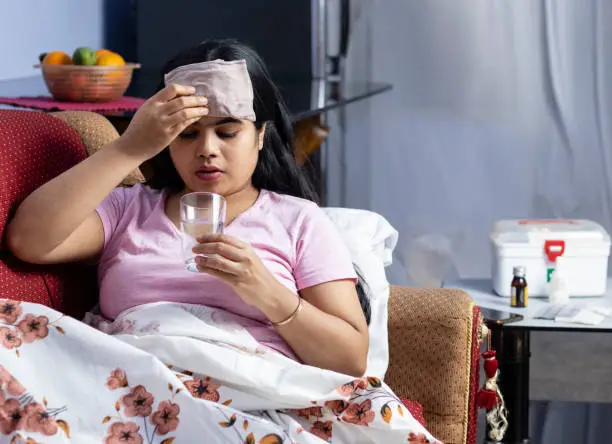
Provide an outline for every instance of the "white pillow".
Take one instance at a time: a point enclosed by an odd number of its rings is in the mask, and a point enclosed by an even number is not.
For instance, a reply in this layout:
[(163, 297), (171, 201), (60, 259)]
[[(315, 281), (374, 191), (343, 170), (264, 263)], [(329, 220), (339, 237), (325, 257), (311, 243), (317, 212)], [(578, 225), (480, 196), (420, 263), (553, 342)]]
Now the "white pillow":
[(341, 236), (350, 250), (353, 262), (359, 269), (365, 281), (370, 293), (370, 301), (372, 310), (369, 330), (370, 342), (367, 367), (367, 374), (383, 379), (387, 370), (389, 358), (387, 321), (388, 317), (388, 303), (390, 286), (385, 274), (385, 267), (392, 263), (392, 254), (398, 240), (398, 233), (385, 218), (374, 212), (363, 210), (327, 207), (323, 209), (337, 227)]

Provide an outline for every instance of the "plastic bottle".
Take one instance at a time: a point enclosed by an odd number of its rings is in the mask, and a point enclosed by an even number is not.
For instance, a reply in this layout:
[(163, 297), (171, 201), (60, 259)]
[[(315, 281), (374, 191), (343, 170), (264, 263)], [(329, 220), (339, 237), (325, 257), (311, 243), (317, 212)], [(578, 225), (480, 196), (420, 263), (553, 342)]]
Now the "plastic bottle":
[(519, 308), (527, 307), (528, 303), (528, 289), (527, 282), (525, 278), (525, 266), (517, 266), (513, 268), (513, 274), (514, 276), (511, 285), (511, 306)]
[(563, 267), (560, 266), (560, 262), (558, 259), (556, 268), (552, 275), (551, 280), (549, 286), (549, 290), (548, 299), (550, 303), (560, 303), (565, 304), (569, 302), (569, 288), (567, 280), (563, 272)]

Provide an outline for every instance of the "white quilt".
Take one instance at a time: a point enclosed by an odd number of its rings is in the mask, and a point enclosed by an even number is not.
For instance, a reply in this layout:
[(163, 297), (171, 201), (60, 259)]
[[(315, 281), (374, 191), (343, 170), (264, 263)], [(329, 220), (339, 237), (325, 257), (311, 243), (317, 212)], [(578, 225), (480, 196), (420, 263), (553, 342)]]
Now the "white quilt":
[(411, 415), (389, 388), (375, 376), (358, 379), (298, 363), (260, 345), (229, 314), (207, 307), (169, 303), (150, 304), (124, 312), (110, 325), (94, 315), (86, 316), (88, 325), (41, 305), (0, 300), (0, 443), (54, 443), (103, 444), (256, 443), (439, 443)]

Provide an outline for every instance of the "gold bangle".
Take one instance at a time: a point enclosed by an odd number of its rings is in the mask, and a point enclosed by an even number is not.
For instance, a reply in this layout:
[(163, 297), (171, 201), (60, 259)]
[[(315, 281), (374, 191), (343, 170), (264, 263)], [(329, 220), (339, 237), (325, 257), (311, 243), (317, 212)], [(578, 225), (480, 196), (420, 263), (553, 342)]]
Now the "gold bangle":
[(272, 326), (277, 327), (283, 326), (289, 323), (294, 320), (302, 309), (303, 307), (303, 302), (302, 298), (298, 296), (298, 304), (295, 310), (285, 319), (281, 321), (277, 322), (271, 322)]

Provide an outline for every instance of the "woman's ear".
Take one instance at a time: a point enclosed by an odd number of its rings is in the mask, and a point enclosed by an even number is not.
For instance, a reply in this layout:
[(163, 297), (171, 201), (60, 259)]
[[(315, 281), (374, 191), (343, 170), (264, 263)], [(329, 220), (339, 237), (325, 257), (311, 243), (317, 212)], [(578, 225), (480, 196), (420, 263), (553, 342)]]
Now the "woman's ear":
[(263, 148), (264, 139), (267, 122), (266, 124), (265, 122), (259, 130), (258, 139), (258, 149), (260, 152)]

